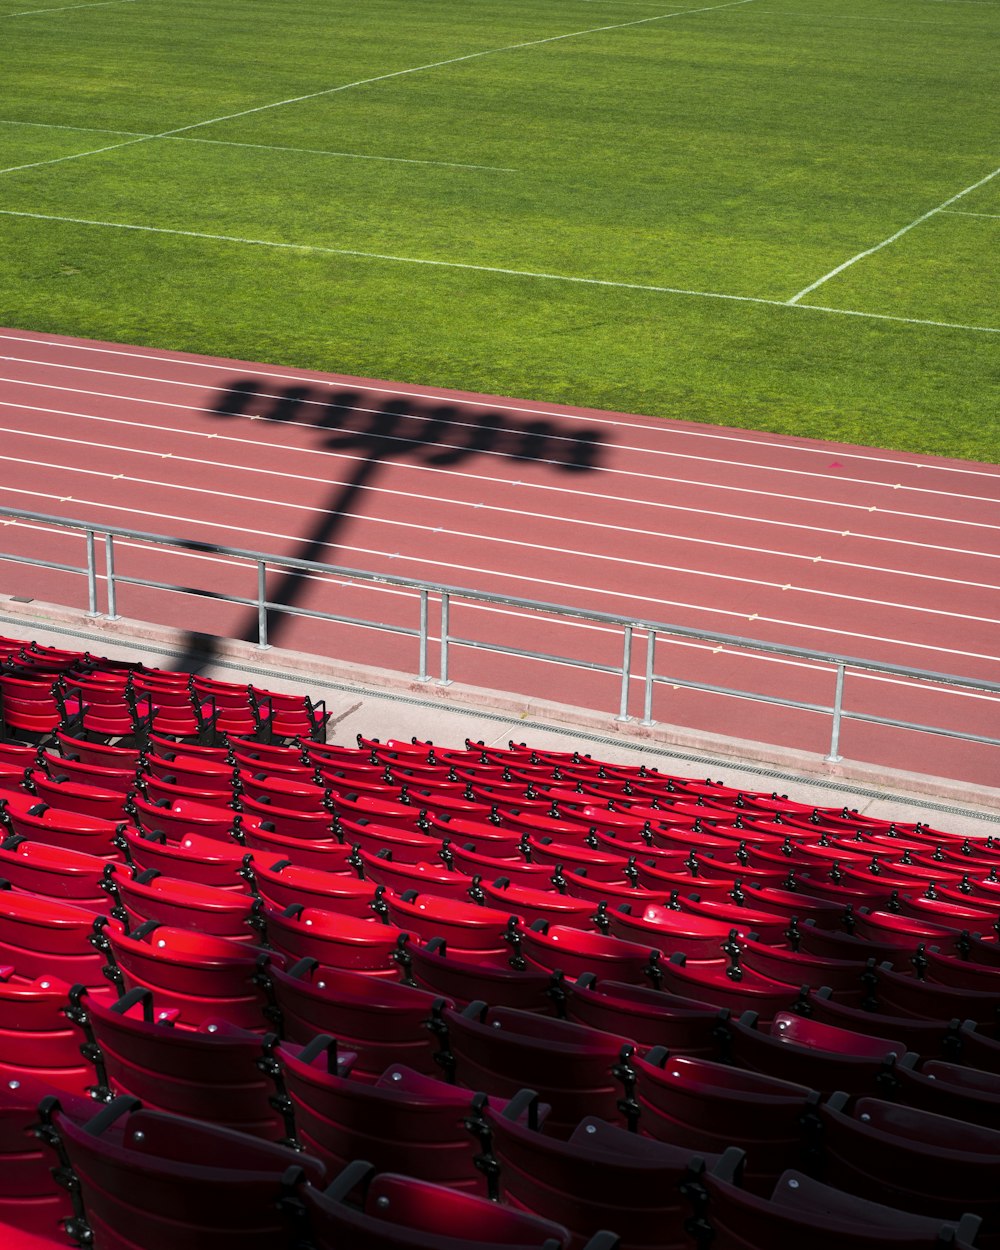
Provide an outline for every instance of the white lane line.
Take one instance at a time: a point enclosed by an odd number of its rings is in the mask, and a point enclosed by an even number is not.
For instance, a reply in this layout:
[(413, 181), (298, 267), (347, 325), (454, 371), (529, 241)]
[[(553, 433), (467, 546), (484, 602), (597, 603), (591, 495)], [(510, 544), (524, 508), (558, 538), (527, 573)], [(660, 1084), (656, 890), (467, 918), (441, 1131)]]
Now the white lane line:
[[(773, 528), (859, 540), (942, 552), (950, 555), (969, 556), (980, 559), (1000, 559), (1000, 551), (980, 551), (896, 537), (862, 533), (786, 520), (765, 518), (752, 514), (738, 514), (658, 500), (633, 500), (626, 501), (638, 508), (650, 508), (724, 521), (734, 521), (741, 524), (769, 526)], [(320, 477), (251, 467), (242, 463), (234, 464), (191, 457), (173, 457), (172, 461), (259, 474), (302, 481), (321, 482), (334, 487), (348, 484), (327, 475)], [(360, 489), (373, 494), (397, 495), (434, 504), (443, 503), (458, 507), (477, 507), (476, 503), (456, 499), (451, 495), (424, 495), (410, 489), (403, 491), (381, 486), (362, 485)], [(637, 530), (634, 526), (619, 527), (574, 517), (571, 523), (599, 528), (624, 529), (628, 532), (688, 540), (690, 536), (682, 534), (673, 535), (658, 531)], [(554, 485), (523, 483), (525, 487), (553, 494), (579, 497), (581, 492)], [(565, 521), (568, 515), (561, 511), (557, 514), (532, 512), (521, 506), (515, 514), (546, 521)], [(451, 470), (449, 475), (461, 478), (474, 478), (478, 482), (504, 484), (501, 479), (490, 478), (481, 474), (474, 475)], [(588, 490), (585, 497), (588, 501), (597, 499), (621, 504), (622, 498)], [(512, 514), (512, 509), (483, 503), (482, 511), (507, 516)], [(873, 571), (897, 573), (903, 570), (877, 567)], [(895, 516), (900, 514), (878, 510), (880, 516)], [(914, 573), (911, 575), (940, 580), (932, 575)], [(842, 562), (851, 567), (866, 568), (870, 566)], [(117, 449), (100, 444), (91, 444), (109, 450)], [(706, 539), (699, 539), (712, 545), (718, 545)], [(33, 411), (55, 412), (50, 410), (29, 409)], [(732, 543), (727, 542), (720, 545), (731, 547)], [(56, 412), (55, 415), (75, 415)]]
[(694, 14), (750, 4), (756, 0), (726, 0), (726, 3), (692, 9), (680, 10), (635, 20), (592, 28), (485, 50), (380, 75), (261, 105), (163, 131), (152, 135), (129, 139), (124, 142), (88, 151), (0, 169), (0, 175), (75, 160), (134, 145), (184, 134), (192, 130), (323, 97), (351, 89), (501, 53), (545, 45), (563, 40), (637, 26), (688, 14)]
[[(1000, 592), (1000, 585), (930, 574), (895, 567), (875, 566), (802, 552), (760, 547), (681, 533), (644, 529), (634, 525), (606, 523), (576, 516), (534, 512), (475, 502), (363, 484), (359, 489), (375, 496), (397, 497), (422, 503), (493, 514), (506, 519), (514, 516), (553, 525), (565, 525), (662, 542), (695, 545), (810, 564), (819, 562), (823, 565), (882, 575), (896, 576), (966, 588)], [(189, 493), (202, 498), (299, 511), (314, 515), (325, 515), (329, 509), (273, 496), (255, 496), (230, 491), (209, 489), (171, 479), (167, 481), (0, 454), (0, 461), (27, 467), (55, 471), (65, 476), (75, 474), (110, 482), (120, 481), (138, 486)], [(419, 523), (409, 518), (399, 520), (371, 512), (344, 512), (340, 516), (363, 523), (401, 527), (452, 537), (501, 542), (511, 546), (538, 549), (538, 544), (497, 537), (491, 533), (479, 533)], [(325, 484), (332, 489), (346, 487), (348, 483), (335, 479), (297, 475), (297, 480)], [(645, 567), (699, 574), (701, 569), (691, 569), (627, 560)], [(583, 558), (591, 556), (591, 549), (568, 549), (549, 547), (543, 549)], [(594, 558), (619, 560), (617, 556), (594, 554)], [(774, 583), (777, 587), (795, 589), (784, 583)], [(112, 500), (100, 506), (118, 507)], [(818, 531), (842, 536), (841, 531)], [(198, 517), (183, 518), (197, 524)], [(964, 619), (976, 619), (957, 612)], [(755, 585), (771, 584), (754, 581)]]
[(43, 14), (95, 7), (109, 7), (113, 5), (128, 3), (136, 3), (138, 0), (92, 0), (88, 3), (67, 5), (1, 14), (0, 17), (6, 18), (30, 15)]
[(1000, 166), (987, 175), (948, 198), (942, 203), (919, 216), (882, 241), (856, 254), (798, 292), (786, 302), (790, 305), (797, 305), (802, 298), (859, 261), (872, 255), (887, 247), (921, 224), (972, 192), (987, 184), (1000, 173)]
[(505, 276), (709, 299), (850, 316), (876, 320), (980, 333), (999, 334), (1000, 328), (796, 303), (797, 297), (787, 301), (749, 296), (535, 271), (528, 271), (463, 262), (411, 257), (315, 245), (266, 240), (171, 228), (0, 209), (0, 215), (96, 227), (158, 234), (291, 251), (359, 258), (386, 262), (488, 273)]
[(1000, 214), (976, 212), (965, 210), (959, 210), (945, 209), (941, 212), (947, 215), (957, 215), (971, 217), (995, 219), (1000, 219)]
[[(686, 478), (598, 466), (594, 471), (617, 477), (696, 487), (700, 491), (712, 490), (852, 511), (865, 515), (890, 516), (999, 532), (1000, 525), (983, 521), (932, 515), (857, 503), (798, 495), (772, 490), (733, 486), (709, 481), (694, 482)], [(6, 401), (6, 408), (73, 418), (136, 429), (177, 434), (177, 429), (142, 422)], [(393, 458), (392, 463), (402, 468), (482, 482), (486, 480), (505, 487), (512, 484), (505, 479), (487, 478), (481, 473), (467, 473), (450, 468)], [(336, 449), (290, 447), (280, 444), (268, 444), (268, 450), (367, 464), (371, 458)], [(562, 490), (566, 493), (587, 498), (600, 497), (618, 502), (647, 503), (658, 507), (653, 501), (639, 501), (630, 496), (598, 495), (593, 490), (575, 491), (526, 480), (520, 483), (520, 489)], [(78, 445), (79, 439), (33, 430), (0, 427), (0, 433), (28, 438)], [(91, 440), (91, 445), (109, 451), (164, 458), (164, 453), (130, 445), (97, 444)], [(244, 438), (199, 431), (181, 431), (197, 438), (245, 447), (249, 444)], [(560, 464), (493, 451), (475, 453), (509, 459), (528, 459), (530, 463)], [(181, 462), (218, 465), (218, 461), (205, 461), (169, 452), (169, 458)], [(269, 469), (254, 469), (241, 464), (224, 466), (242, 471), (277, 472)], [(449, 444), (433, 444), (449, 451), (455, 449)], [(399, 442), (419, 441), (399, 438)], [(292, 472), (281, 476), (298, 477)]]
[[(165, 136), (175, 142), (253, 149), (265, 151), (306, 154), (320, 156), (358, 160), (495, 172), (516, 173), (517, 169), (446, 161), (366, 154), (351, 152), (210, 139), (183, 135)], [(148, 139), (160, 137), (152, 133), (74, 126), (59, 124), (0, 119), (0, 125), (89, 133), (102, 133)]]
[[(506, 399), (472, 398), (457, 393), (396, 389), (392, 383), (375, 384), (359, 379), (342, 379), (319, 374), (291, 373), (265, 365), (249, 364), (258, 377), (281, 382), (335, 387), (432, 401), (441, 404), (485, 408), (559, 418), (564, 421), (617, 429), (640, 430), (661, 435), (739, 443), (788, 451), (889, 464), (900, 468), (937, 471), (1000, 479), (1000, 467), (990, 471), (988, 467), (912, 460), (854, 449), (839, 444), (795, 442), (793, 435), (782, 441), (751, 431), (721, 430), (685, 424), (674, 419), (649, 418), (630, 421), (613, 414), (577, 412), (570, 409), (547, 409), (543, 406), (530, 406)], [(157, 364), (233, 374), (244, 362), (198, 359), (112, 345), (0, 331), (0, 341), (10, 341), (70, 352), (80, 352), (141, 360)], [(116, 377), (137, 381), (200, 389), (203, 383), (154, 375), (134, 374), (28, 357), (0, 355), (2, 361)]]
[[(515, 582), (583, 593), (592, 601), (596, 596), (616, 601), (629, 600), (645, 605), (642, 617), (647, 618), (649, 604), (747, 621), (755, 621), (799, 630), (885, 643), (917, 650), (995, 661), (997, 656), (967, 651), (916, 641), (909, 641), (836, 628), (826, 624), (813, 624), (688, 602), (652, 597), (645, 593), (637, 594), (596, 586), (561, 581), (514, 572), (500, 572), (496, 568), (442, 561), (415, 555), (403, 557), (375, 548), (322, 542), (322, 547), (343, 557), (343, 553), (382, 560), (391, 565), (398, 562), (402, 566), (422, 565), (437, 569), (447, 569), (450, 575), (456, 573), (507, 579)], [(146, 515), (159, 520), (190, 521), (186, 518), (138, 509), (96, 504), (92, 501), (73, 499), (80, 507), (100, 507), (107, 510)], [(290, 535), (217, 522), (217, 528), (295, 543), (301, 542), (301, 535)]]
[[(829, 473), (756, 462), (730, 459), (724, 465), (766, 474), (776, 473), (842, 484), (967, 500), (982, 504), (1000, 505), (1000, 497), (996, 498), (928, 487), (846, 476), (830, 477)], [(78, 386), (63, 386), (51, 383), (0, 376), (0, 382), (16, 387), (27, 387), (92, 398), (180, 410), (187, 417), (192, 414), (212, 416), (214, 409), (153, 398), (85, 389)], [(718, 458), (659, 448), (647, 448), (615, 443), (612, 449), (618, 453), (635, 453), (644, 457), (654, 456), (717, 466)], [(238, 420), (314, 432), (320, 435), (337, 432), (308, 421), (262, 417), (242, 417)], [(458, 444), (425, 441), (394, 434), (365, 435), (371, 440), (394, 446), (402, 442), (417, 446), (442, 449), (461, 448)], [(427, 425), (443, 425), (465, 431), (476, 428), (473, 423), (442, 419), (438, 416), (411, 413), (405, 419)], [(146, 428), (182, 436), (209, 437), (207, 431), (195, 431), (187, 426), (150, 426)], [(593, 471), (660, 480), (660, 474), (644, 474), (633, 470), (595, 465)], [(90, 419), (109, 424), (136, 425), (124, 419), (94, 414), (78, 414), (82, 420)], [(547, 436), (551, 441), (571, 444), (576, 441), (573, 435), (554, 432)], [(375, 415), (382, 410), (354, 404), (347, 411)], [(479, 454), (510, 459), (510, 452), (485, 448)], [(322, 409), (326, 405), (323, 399), (301, 399), (300, 404)], [(240, 438), (229, 435), (226, 440), (256, 446), (257, 438)], [(259, 392), (257, 398), (278, 400), (282, 396)]]

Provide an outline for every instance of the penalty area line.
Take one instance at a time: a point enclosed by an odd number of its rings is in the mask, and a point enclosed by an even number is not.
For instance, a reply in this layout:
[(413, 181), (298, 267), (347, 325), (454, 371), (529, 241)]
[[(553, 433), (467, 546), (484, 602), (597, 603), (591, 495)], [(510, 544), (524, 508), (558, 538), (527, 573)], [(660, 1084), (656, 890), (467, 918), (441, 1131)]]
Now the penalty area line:
[(175, 228), (87, 219), (17, 210), (0, 210), (1, 216), (188, 238), (289, 251), (358, 258), (382, 262), (487, 273), (518, 278), (708, 299), (830, 314), (979, 333), (1000, 334), (1000, 328), (799, 303), (769, 298), (598, 278), (524, 270), (466, 262), (403, 256), (319, 245), (233, 236)]

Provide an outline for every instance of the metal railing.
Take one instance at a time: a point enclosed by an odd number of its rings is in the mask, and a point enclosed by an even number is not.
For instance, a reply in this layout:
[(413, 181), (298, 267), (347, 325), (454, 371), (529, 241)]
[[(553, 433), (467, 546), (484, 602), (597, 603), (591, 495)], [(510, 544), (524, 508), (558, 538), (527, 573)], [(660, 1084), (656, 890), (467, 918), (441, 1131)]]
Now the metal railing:
[[(618, 721), (632, 721), (628, 708), (631, 682), (642, 681), (643, 725), (653, 725), (654, 689), (662, 684), (828, 716), (832, 725), (826, 762), (838, 761), (842, 723), (849, 720), (942, 736), (998, 747), (1000, 738), (847, 709), (843, 695), (847, 673), (877, 675), (937, 686), (949, 693), (965, 692), (996, 699), (1000, 719), (1000, 683), (996, 683), (623, 615), (588, 610), (446, 584), (372, 572), (96, 523), (0, 506), (0, 517), (76, 533), (85, 539), (86, 560), (83, 566), (0, 552), (0, 560), (86, 576), (89, 614), (117, 620), (119, 587), (127, 585), (200, 597), (256, 610), (256, 646), (268, 648), (268, 614), (280, 613), (389, 633), (418, 639), (418, 680), (450, 685), (449, 662), (452, 648), (478, 650), (616, 676), (620, 681)], [(656, 644), (660, 638), (707, 644), (736, 653), (778, 657), (831, 671), (834, 679), (833, 702), (828, 705), (655, 673)], [(621, 663), (616, 665), (457, 636), (451, 632), (450, 614), (453, 601), (526, 612), (554, 620), (572, 620), (621, 633)], [(419, 606), (416, 626), (392, 624), (271, 601), (267, 597), (268, 571), (393, 588), (413, 594)], [(124, 574), (116, 569), (116, 540), (169, 549), (172, 553), (216, 557), (245, 563), (255, 576), (254, 595), (243, 596)], [(440, 613), (440, 649), (436, 680), (429, 671), (431, 598), (438, 600)], [(640, 679), (631, 672), (635, 635), (646, 635), (645, 667)], [(102, 576), (97, 561), (98, 536), (103, 536), (104, 571)], [(99, 609), (99, 585), (106, 582), (106, 612)]]

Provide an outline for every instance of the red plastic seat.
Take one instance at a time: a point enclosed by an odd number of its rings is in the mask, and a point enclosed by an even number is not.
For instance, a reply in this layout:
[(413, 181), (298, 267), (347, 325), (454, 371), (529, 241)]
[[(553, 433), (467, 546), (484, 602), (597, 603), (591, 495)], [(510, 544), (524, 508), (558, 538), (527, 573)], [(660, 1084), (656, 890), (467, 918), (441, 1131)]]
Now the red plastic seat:
[(815, 990), (828, 985), (837, 1000), (859, 1005), (862, 999), (872, 997), (877, 979), (874, 959), (868, 961), (824, 959), (804, 953), (768, 945), (748, 938), (739, 943), (739, 959), (742, 966), (758, 974), (797, 988), (806, 985)]
[(778, 1247), (808, 1247), (812, 1250), (938, 1250), (947, 1245), (952, 1250), (970, 1250), (980, 1222), (971, 1213), (956, 1221), (918, 1215), (854, 1197), (791, 1169), (780, 1177), (769, 1199), (760, 1197), (741, 1187), (742, 1153), (734, 1148), (701, 1177), (708, 1196), (703, 1223), (714, 1250), (774, 1250)]
[(674, 994), (704, 1001), (719, 1009), (726, 1009), (738, 1014), (750, 1009), (756, 1012), (762, 1020), (769, 1021), (779, 1012), (793, 1008), (799, 997), (794, 989), (786, 984), (774, 981), (752, 970), (728, 967), (719, 962), (705, 963), (688, 960), (685, 955), (676, 952), (662, 966), (663, 987)]
[(528, 964), (552, 972), (559, 971), (572, 979), (587, 971), (596, 971), (599, 976), (641, 985), (652, 983), (658, 985), (660, 978), (659, 966), (660, 952), (658, 946), (626, 941), (619, 938), (540, 921), (520, 931), (520, 949)]
[(399, 895), (411, 889), (458, 901), (468, 901), (471, 879), (466, 873), (449, 870), (439, 862), (396, 863), (388, 851), (376, 855), (366, 851), (358, 851), (365, 878), (373, 883), (382, 885)]
[(910, 1212), (943, 1217), (957, 1222), (966, 1211), (983, 1219), (977, 1242), (984, 1247), (995, 1246), (1000, 1240), (1000, 1131), (874, 1098), (860, 1098), (847, 1113), (848, 1095), (838, 1093), (819, 1109), (823, 1130), (824, 1176), (830, 1183), (864, 1198), (888, 1202)]
[(38, 769), (27, 772), (25, 787), (41, 801), (54, 808), (113, 821), (123, 820), (124, 797), (121, 791), (104, 789), (93, 784), (50, 776)]
[[(142, 831), (166, 833), (168, 840), (179, 842), (188, 834), (198, 834), (228, 841), (237, 813), (189, 799), (164, 800), (160, 803), (149, 802), (136, 793), (131, 800), (130, 813), (135, 824)], [(241, 821), (244, 826), (255, 822), (242, 817)]]
[(402, 896), (384, 891), (384, 900), (389, 918), (399, 929), (410, 933), (422, 942), (437, 937), (443, 938), (454, 952), (467, 951), (502, 957), (506, 953), (505, 938), (509, 930), (511, 912), (431, 894), (408, 890)]
[(352, 847), (345, 845), (334, 839), (306, 839), (286, 837), (265, 829), (257, 822), (244, 823), (238, 813), (233, 836), (237, 838), (240, 844), (254, 853), (255, 860), (263, 858), (265, 863), (286, 859), (298, 865), (326, 872), (340, 873), (356, 868), (357, 860)]
[(487, 1099), (397, 1063), (369, 1082), (346, 1076), (338, 1069), (338, 1049), (333, 1038), (322, 1033), (301, 1050), (282, 1044), (276, 1053), (293, 1107), (296, 1140), (309, 1153), (320, 1159), (332, 1173), (341, 1169), (354, 1159), (364, 1158), (381, 1170), (402, 1169), (411, 1177), (486, 1195), (483, 1172), (475, 1165), (476, 1148), (466, 1121), (476, 1121), (478, 1127), (486, 1128), (481, 1115)]
[(11, 732), (40, 739), (56, 730), (64, 717), (52, 691), (53, 685), (52, 678), (29, 678), (0, 673), (0, 732), (5, 739)]
[(95, 921), (94, 913), (66, 902), (33, 894), (8, 889), (0, 891), (0, 965), (14, 966), (19, 976), (28, 978), (52, 976), (72, 985), (77, 982), (96, 988), (106, 987), (102, 958), (89, 941)]
[(491, 1146), (500, 1164), (500, 1188), (507, 1203), (568, 1227), (575, 1246), (604, 1229), (613, 1229), (628, 1250), (688, 1250), (691, 1244), (685, 1225), (694, 1217), (694, 1206), (686, 1194), (705, 1162), (717, 1163), (717, 1155), (693, 1163), (692, 1152), (682, 1144), (670, 1144), (635, 1134), (590, 1115), (581, 1121), (564, 1142), (540, 1132), (534, 1110), (538, 1096), (526, 1089), (500, 1111), (491, 1106), (484, 1112), (491, 1133)]
[(31, 840), (99, 856), (110, 859), (116, 852), (112, 841), (124, 824), (51, 807), (22, 791), (3, 791), (0, 795), (0, 821), (9, 834), (19, 835)]
[(358, 878), (349, 870), (333, 872), (297, 865), (286, 859), (273, 861), (258, 855), (249, 871), (253, 883), (260, 896), (274, 909), (280, 910), (294, 904), (324, 909), (344, 915), (371, 919), (374, 914), (373, 904), (376, 897), (376, 884), (372, 881)]
[(264, 1012), (268, 1004), (267, 956), (256, 948), (224, 938), (149, 921), (127, 934), (114, 920), (106, 925), (102, 935), (111, 974), (119, 978), (121, 992), (139, 987), (153, 991), (159, 1006), (178, 1011), (182, 1022), (191, 1028), (220, 1017), (239, 1027), (262, 1033), (266, 1024)]
[(64, 901), (89, 910), (107, 910), (107, 896), (100, 886), (108, 860), (83, 852), (29, 840), (15, 834), (0, 841), (0, 878), (7, 880), (18, 890)]
[(272, 967), (270, 974), (279, 1012), (276, 1017), (282, 1036), (305, 1045), (318, 1034), (332, 1034), (341, 1046), (357, 1055), (353, 1070), (359, 1078), (372, 1081), (391, 1064), (399, 1062), (426, 1074), (435, 1073), (433, 1040), (426, 1026), (438, 997), (415, 988), (355, 973), (321, 966), (311, 959), (303, 959), (285, 971)]
[(192, 881), (164, 876), (155, 867), (139, 871), (106, 872), (106, 885), (117, 906), (123, 910), (130, 924), (137, 925), (152, 920), (164, 925), (189, 929), (242, 942), (252, 942), (258, 937), (251, 926), (255, 902), (249, 895)]
[(905, 1104), (938, 1114), (994, 1128), (1000, 1123), (1000, 1074), (983, 1071), (962, 1065), (933, 1060), (921, 1063), (918, 1056), (910, 1054), (900, 1061), (896, 1073), (899, 1083), (899, 1100)]
[(647, 905), (636, 915), (631, 914), (631, 908), (626, 904), (610, 908), (607, 914), (612, 935), (634, 942), (648, 941), (650, 945), (655, 945), (665, 954), (681, 953), (695, 960), (723, 960), (723, 946), (734, 932), (741, 939), (751, 930), (736, 929), (725, 923), (658, 905)]
[[(66, 779), (77, 784), (93, 786), (104, 791), (112, 791), (124, 797), (135, 787), (135, 766), (127, 767), (122, 760), (120, 764), (92, 763), (63, 755), (46, 755), (36, 762), (54, 780)], [(125, 756), (131, 753), (123, 752)]]
[(328, 967), (362, 972), (385, 977), (396, 977), (393, 953), (401, 930), (394, 925), (382, 923), (374, 918), (364, 919), (323, 909), (293, 904), (282, 910), (266, 908), (265, 913), (268, 940), (276, 949), (296, 959), (311, 958)]
[(481, 887), (488, 904), (518, 914), (528, 925), (540, 920), (556, 925), (585, 929), (594, 928), (595, 907), (589, 900), (525, 885), (503, 876), (490, 883), (483, 881)]
[(140, 871), (155, 868), (166, 876), (232, 891), (243, 891), (248, 887), (239, 873), (247, 852), (242, 846), (197, 834), (186, 834), (177, 841), (169, 841), (165, 833), (140, 833), (133, 829), (127, 829), (120, 835), (121, 847), (127, 863)]
[(300, 1194), (308, 1214), (311, 1238), (318, 1250), (437, 1250), (544, 1250), (562, 1250), (570, 1244), (567, 1229), (526, 1213), (499, 1205), (481, 1197), (391, 1173), (376, 1174), (371, 1164), (361, 1159), (350, 1165), (324, 1193), (306, 1186)]
[(1000, 1015), (1000, 976), (996, 980), (996, 987), (991, 990), (948, 986), (906, 975), (882, 964), (878, 969), (878, 997), (884, 1011), (919, 1018), (928, 1017), (950, 1019), (955, 1017), (972, 1019), (984, 1025), (997, 1021)]
[(53, 1098), (40, 1108), (41, 1120), (58, 1155), (68, 1162), (83, 1202), (74, 1230), (79, 1238), (87, 1230), (101, 1250), (174, 1250), (179, 1243), (194, 1250), (281, 1250), (295, 1241), (278, 1203), (289, 1193), (285, 1173), (322, 1184), (324, 1175), (321, 1163), (284, 1146), (190, 1120), (140, 1108), (136, 1099), (121, 1095), (82, 1126), (65, 1114)]
[(857, 1033), (788, 1013), (778, 1013), (767, 1031), (757, 1029), (757, 1018), (753, 1012), (747, 1012), (737, 1021), (729, 1021), (730, 1056), (739, 1066), (800, 1084), (827, 1095), (840, 1089), (859, 1094), (896, 1089), (895, 1066), (907, 1052), (904, 1041)]
[(585, 1113), (595, 1113), (613, 1122), (620, 1122), (618, 1103), (620, 1088), (612, 1071), (618, 1065), (625, 1047), (628, 1055), (633, 1050), (629, 1039), (568, 1022), (504, 1008), (490, 1008), (482, 1002), (474, 1002), (460, 1012), (438, 1006), (435, 1010), (435, 1032), (440, 1048), (438, 1059), (447, 1077), (466, 1087), (510, 1099), (521, 1089), (528, 1074), (540, 1098), (552, 1108), (547, 1127), (556, 1136), (566, 1138)]
[(656, 1047), (643, 1057), (636, 1056), (632, 1061), (637, 1074), (636, 1097), (639, 1109), (638, 1130), (687, 1149), (720, 1153), (734, 1144), (747, 1153), (747, 1186), (758, 1192), (769, 1192), (780, 1173), (789, 1167), (817, 1166), (821, 1126), (817, 1111), (820, 1095), (807, 1087), (762, 1074), (744, 1071), (729, 1065), (670, 1053), (663, 1047)]
[(442, 846), (439, 839), (419, 831), (404, 828), (398, 824), (382, 824), (364, 817), (355, 821), (338, 814), (336, 830), (344, 839), (344, 843), (375, 856), (381, 851), (389, 851), (394, 862), (408, 864), (431, 861), (438, 856)]
[[(400, 938), (395, 957), (401, 968), (403, 982), (446, 997), (462, 1008), (482, 996), (492, 1006), (501, 1006), (546, 1014), (565, 1015), (563, 1006), (566, 994), (560, 979), (549, 973), (511, 966), (498, 966), (452, 953), (443, 939), (435, 938), (425, 945), (413, 944), (404, 933)], [(514, 963), (525, 964), (515, 958)]]
[(80, 1041), (64, 1013), (69, 1001), (70, 984), (50, 974), (38, 975), (32, 981), (25, 978), (14, 979), (12, 967), (2, 967), (0, 971), (0, 1082), (16, 1089), (18, 1083), (37, 1079), (40, 1087), (49, 1086), (78, 1095), (84, 1094), (92, 1074), (79, 1049)]
[(904, 1041), (907, 1050), (915, 1051), (925, 1057), (955, 1059), (962, 1054), (964, 1047), (959, 1018), (931, 1019), (901, 1014), (870, 1011), (834, 1001), (827, 990), (822, 989), (815, 994), (809, 994), (808, 1005), (813, 1020), (847, 1030), (879, 1036), (892, 1036)]
[(726, 1040), (725, 1021), (728, 1013), (706, 1003), (648, 987), (596, 978), (590, 972), (579, 976), (567, 990), (567, 1015), (570, 1020), (602, 1031), (623, 1033), (640, 1046), (665, 1045), (672, 1054), (715, 1056), (722, 1052)]
[(284, 1115), (271, 1041), (220, 1020), (205, 1019), (196, 1029), (173, 1028), (176, 1009), (158, 1009), (152, 992), (138, 987), (115, 1002), (103, 1002), (75, 990), (70, 1015), (79, 1030), (78, 1038), (91, 1062), (90, 1080), (98, 1098), (105, 1102), (114, 1094), (130, 1094), (148, 1108), (169, 1112), (276, 1142), (293, 1135), (294, 1124), (288, 1109)]

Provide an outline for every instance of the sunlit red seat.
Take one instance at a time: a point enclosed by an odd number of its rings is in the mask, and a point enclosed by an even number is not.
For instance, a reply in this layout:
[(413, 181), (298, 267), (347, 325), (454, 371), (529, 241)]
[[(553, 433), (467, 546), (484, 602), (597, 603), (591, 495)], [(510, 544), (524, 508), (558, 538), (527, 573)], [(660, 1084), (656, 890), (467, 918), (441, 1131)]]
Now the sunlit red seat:
[(257, 855), (252, 868), (252, 880), (261, 897), (275, 909), (281, 910), (293, 904), (324, 909), (345, 915), (370, 919), (374, 916), (373, 906), (376, 896), (376, 885), (374, 881), (359, 878), (348, 869), (337, 872), (325, 871), (296, 864), (284, 859), (276, 861)]
[(292, 904), (281, 910), (266, 907), (267, 941), (294, 961), (304, 958), (314, 959), (328, 967), (364, 972), (385, 977), (393, 977), (397, 974), (392, 955), (401, 929), (392, 924), (384, 924), (375, 918), (365, 919), (320, 908)]
[(247, 849), (236, 843), (192, 833), (185, 834), (177, 841), (170, 841), (163, 831), (156, 833), (139, 832), (133, 828), (127, 828), (119, 835), (126, 860), (140, 871), (155, 868), (166, 876), (235, 891), (246, 890), (246, 882), (238, 875)]
[(586, 972), (595, 971), (600, 977), (643, 985), (658, 982), (659, 947), (653, 943), (632, 942), (597, 933), (539, 921), (521, 931), (520, 948), (528, 964), (552, 972), (559, 971), (571, 978)]
[(56, 977), (71, 985), (77, 982), (93, 987), (104, 987), (103, 960), (88, 940), (96, 920), (93, 912), (66, 902), (16, 890), (0, 890), (0, 966), (12, 966), (20, 977)]
[(140, 871), (121, 871), (106, 874), (107, 887), (115, 901), (123, 907), (132, 926), (152, 920), (161, 924), (246, 942), (255, 941), (256, 935), (250, 925), (255, 902), (248, 894), (221, 889), (198, 882), (165, 876), (153, 867)]
[(100, 885), (108, 860), (83, 852), (30, 840), (13, 833), (0, 842), (0, 878), (8, 881), (18, 890), (65, 901), (77, 907), (104, 911), (107, 906), (107, 897)]

